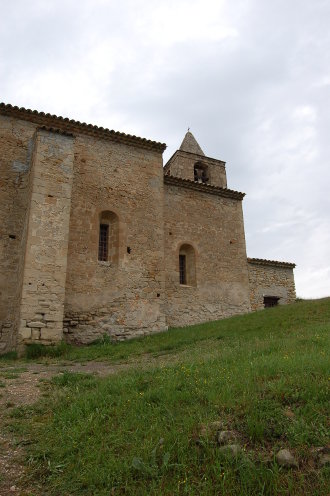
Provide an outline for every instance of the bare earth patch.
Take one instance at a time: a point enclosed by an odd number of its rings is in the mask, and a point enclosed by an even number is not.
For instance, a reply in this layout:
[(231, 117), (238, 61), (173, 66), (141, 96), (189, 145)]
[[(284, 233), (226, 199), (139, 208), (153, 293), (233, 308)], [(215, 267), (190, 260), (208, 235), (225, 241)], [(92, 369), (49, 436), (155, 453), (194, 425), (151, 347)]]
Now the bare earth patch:
[(173, 354), (160, 357), (153, 357), (147, 354), (126, 363), (112, 364), (105, 362), (92, 361), (83, 363), (77, 363), (71, 362), (59, 364), (25, 363), (4, 366), (0, 368), (0, 382), (4, 386), (0, 388), (0, 496), (8, 496), (12, 494), (19, 496), (36, 496), (41, 494), (34, 488), (22, 487), (21, 482), (26, 468), (24, 462), (24, 447), (16, 443), (14, 435), (4, 432), (4, 427), (8, 420), (8, 415), (13, 408), (33, 404), (38, 401), (42, 393), (41, 383), (63, 372), (83, 373), (96, 375), (100, 377), (104, 377), (134, 367), (139, 363), (142, 369), (171, 362), (177, 362), (179, 357)]
[(36, 489), (24, 487), (20, 484), (25, 468), (23, 461), (25, 455), (23, 447), (16, 443), (14, 436), (4, 431), (4, 425), (6, 424), (8, 415), (13, 408), (33, 404), (39, 399), (42, 392), (41, 385), (41, 381), (46, 381), (64, 371), (70, 372), (94, 374), (100, 376), (105, 376), (117, 373), (133, 366), (133, 363), (129, 363), (114, 365), (103, 362), (88, 362), (84, 364), (75, 363), (46, 365), (33, 363), (29, 364), (22, 364), (22, 366), (10, 365), (0, 368), (0, 378), (2, 386), (0, 389), (0, 496), (8, 496), (12, 494), (19, 496), (37, 495)]

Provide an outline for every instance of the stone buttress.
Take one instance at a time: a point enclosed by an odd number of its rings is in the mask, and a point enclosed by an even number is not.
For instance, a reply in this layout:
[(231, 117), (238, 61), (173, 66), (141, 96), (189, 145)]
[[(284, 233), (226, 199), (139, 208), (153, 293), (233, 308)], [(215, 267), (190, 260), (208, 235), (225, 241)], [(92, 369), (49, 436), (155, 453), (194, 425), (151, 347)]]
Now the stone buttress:
[(32, 160), (31, 181), (30, 189), (31, 193), (28, 212), (27, 226), (24, 256), (24, 268), (22, 274), (18, 332), (18, 348), (25, 344), (32, 342), (38, 342), (44, 344), (56, 343), (62, 339), (68, 242), (72, 184), (73, 174), (73, 137), (44, 130), (37, 130)]

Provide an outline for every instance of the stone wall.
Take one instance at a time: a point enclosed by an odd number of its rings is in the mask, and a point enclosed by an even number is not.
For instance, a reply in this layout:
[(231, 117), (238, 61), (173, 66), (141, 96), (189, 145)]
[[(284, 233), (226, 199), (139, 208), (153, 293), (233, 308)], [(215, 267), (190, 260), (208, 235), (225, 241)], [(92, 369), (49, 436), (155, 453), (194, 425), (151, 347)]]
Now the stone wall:
[(45, 344), (56, 343), (62, 339), (68, 240), (72, 182), (73, 176), (73, 137), (39, 129), (36, 133), (31, 175), (31, 193), (26, 240), (20, 310), (20, 319), (18, 335), (18, 346), (36, 341)]
[[(168, 326), (183, 326), (227, 317), (263, 307), (263, 295), (279, 296), (281, 305), (295, 300), (293, 264), (252, 259), (247, 263), (242, 208), (243, 194), (227, 189), (225, 163), (205, 156), (191, 133), (182, 146), (191, 146), (193, 151), (181, 149), (175, 153), (163, 170), (162, 161), (163, 144), (54, 116), (0, 104), (0, 268), (0, 353), (34, 342), (50, 344), (60, 341), (63, 335), (68, 342), (88, 343), (107, 335), (116, 340), (145, 335), (166, 330)], [(108, 226), (109, 239), (107, 259), (101, 261), (98, 253), (100, 224)], [(208, 167), (209, 185), (194, 182), (194, 165), (197, 160)], [(179, 281), (179, 254), (186, 261), (186, 282)]]
[[(64, 330), (66, 339), (70, 342), (88, 343), (107, 334), (113, 339), (121, 339), (148, 334), (165, 330), (164, 297), (163, 181), (162, 155), (160, 151), (148, 150), (110, 141), (79, 135), (75, 142), (75, 156), (70, 223), (70, 232), (66, 289)], [(102, 212), (107, 212), (105, 218), (117, 218), (118, 244), (116, 255), (108, 261), (98, 261), (99, 226)]]
[[(170, 184), (165, 180), (165, 260), (166, 282), (166, 317), (169, 326), (183, 326), (222, 318), (250, 311), (249, 288), (246, 258), (246, 251), (241, 199), (220, 196), (216, 194), (210, 194), (198, 189), (192, 190), (185, 187), (189, 184)], [(181, 285), (179, 278), (179, 249), (184, 244), (192, 246), (195, 253), (195, 285)]]
[(16, 348), (19, 317), (19, 306), (21, 290), (27, 227), (31, 190), (30, 176), (31, 160), (34, 144), (35, 128), (33, 124), (14, 118), (5, 117), (0, 115), (0, 238), (0, 354)]
[(248, 265), (250, 288), (251, 309), (254, 310), (264, 309), (264, 296), (272, 296), (279, 297), (278, 304), (284, 304), (293, 303), (296, 297), (295, 288), (293, 269), (295, 265), (290, 263), (262, 260), (260, 259), (248, 259)]

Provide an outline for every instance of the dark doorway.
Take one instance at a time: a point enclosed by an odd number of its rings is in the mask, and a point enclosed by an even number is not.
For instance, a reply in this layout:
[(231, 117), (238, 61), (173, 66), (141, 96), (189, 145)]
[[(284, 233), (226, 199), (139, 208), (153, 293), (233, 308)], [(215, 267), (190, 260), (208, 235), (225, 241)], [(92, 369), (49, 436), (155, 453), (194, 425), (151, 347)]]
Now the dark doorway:
[(264, 296), (264, 307), (267, 308), (273, 307), (278, 305), (278, 302), (280, 298), (275, 296)]

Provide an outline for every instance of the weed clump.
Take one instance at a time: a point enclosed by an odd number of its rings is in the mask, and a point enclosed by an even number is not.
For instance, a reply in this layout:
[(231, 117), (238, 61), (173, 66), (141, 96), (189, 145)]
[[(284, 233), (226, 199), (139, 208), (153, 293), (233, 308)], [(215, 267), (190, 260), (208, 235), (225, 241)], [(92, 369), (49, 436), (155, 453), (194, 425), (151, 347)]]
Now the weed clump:
[(0, 360), (4, 360), (2, 361), (9, 360), (16, 360), (17, 358), (17, 352), (16, 351), (12, 351), (5, 353), (1, 355), (0, 356)]
[(54, 358), (61, 357), (67, 354), (71, 346), (63, 341), (57, 345), (46, 346), (42, 344), (36, 343), (31, 343), (26, 346), (26, 358), (31, 360), (43, 357), (49, 357)]

